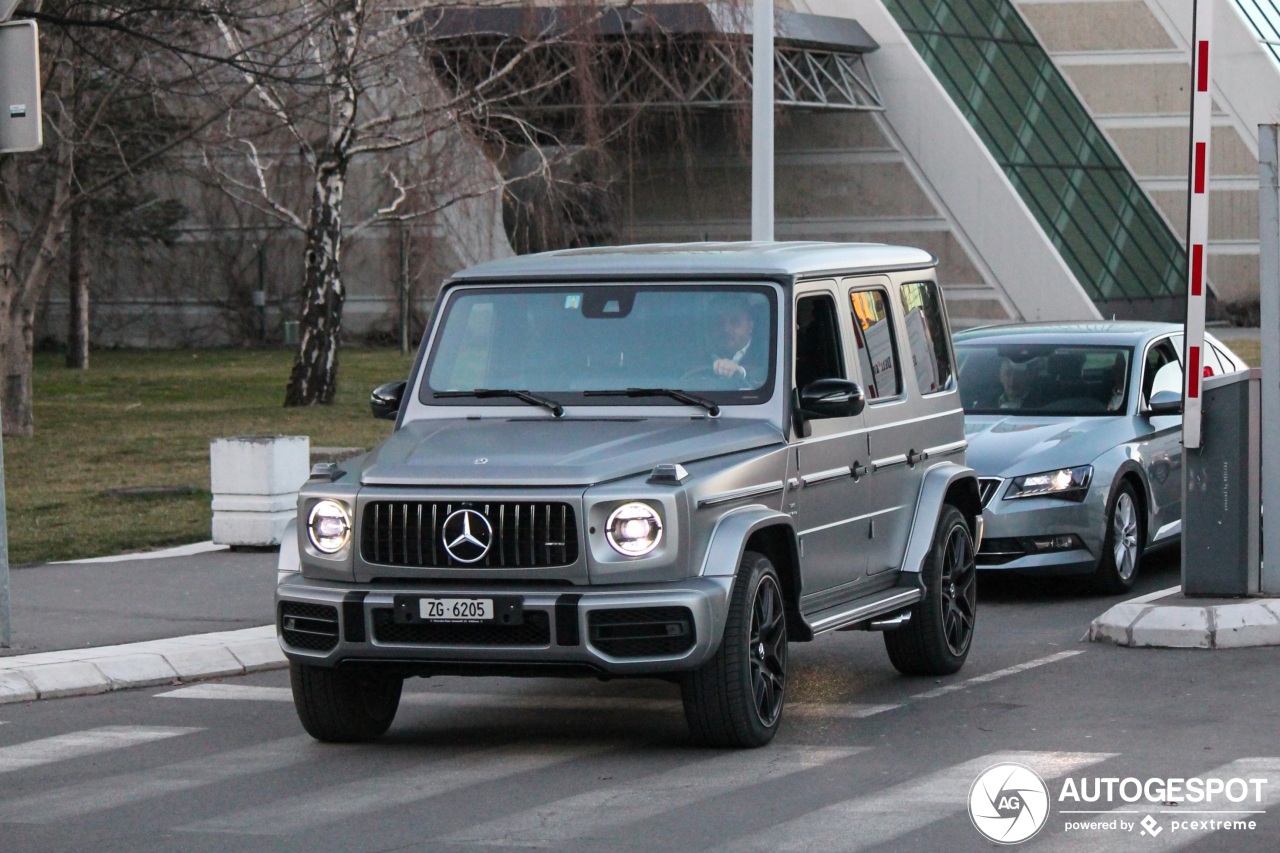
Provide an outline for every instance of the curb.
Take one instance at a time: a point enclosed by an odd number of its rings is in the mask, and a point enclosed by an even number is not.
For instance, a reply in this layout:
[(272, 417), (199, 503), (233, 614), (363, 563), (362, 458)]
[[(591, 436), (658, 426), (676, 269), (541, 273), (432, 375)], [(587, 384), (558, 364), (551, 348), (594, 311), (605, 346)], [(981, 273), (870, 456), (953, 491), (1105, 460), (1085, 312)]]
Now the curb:
[(1155, 602), (1179, 591), (1181, 587), (1173, 587), (1117, 604), (1092, 621), (1087, 638), (1092, 641), (1132, 647), (1214, 649), (1256, 647), (1280, 645), (1280, 602), (1274, 599), (1245, 601), (1238, 603), (1203, 606), (1162, 605)]
[(211, 541), (201, 542), (158, 550), (121, 554), (109, 556), (66, 561), (59, 561), (41, 564), (44, 565), (71, 565), (119, 562), (158, 559), (195, 555), (229, 549), (229, 546), (216, 544)]
[(174, 681), (237, 675), (287, 667), (287, 661), (280, 649), (274, 624), (261, 627), (94, 648), (68, 650), (0, 658), (0, 704), (70, 696), (90, 695), (117, 690), (166, 684)]

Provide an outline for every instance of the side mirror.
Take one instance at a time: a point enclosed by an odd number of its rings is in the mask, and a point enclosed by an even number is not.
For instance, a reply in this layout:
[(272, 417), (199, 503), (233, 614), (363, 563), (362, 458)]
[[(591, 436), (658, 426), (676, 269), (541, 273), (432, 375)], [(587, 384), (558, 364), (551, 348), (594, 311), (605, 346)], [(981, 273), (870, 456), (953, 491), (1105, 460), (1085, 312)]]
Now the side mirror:
[(407, 384), (406, 379), (377, 386), (371, 393), (370, 404), (373, 416), (379, 419), (395, 419), (400, 409)]
[(858, 416), (865, 408), (865, 394), (858, 384), (844, 379), (828, 378), (816, 380), (805, 386), (800, 392), (800, 408), (807, 414), (821, 418)]
[(1183, 404), (1182, 395), (1176, 391), (1166, 390), (1160, 390), (1151, 395), (1148, 406), (1148, 414), (1153, 416), (1178, 415), (1182, 414)]

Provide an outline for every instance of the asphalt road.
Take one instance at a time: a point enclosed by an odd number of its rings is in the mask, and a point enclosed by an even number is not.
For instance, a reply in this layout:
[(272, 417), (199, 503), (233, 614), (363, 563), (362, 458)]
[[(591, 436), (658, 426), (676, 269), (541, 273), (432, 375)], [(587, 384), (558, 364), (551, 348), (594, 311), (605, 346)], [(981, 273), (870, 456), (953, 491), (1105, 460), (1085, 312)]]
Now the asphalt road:
[[(1113, 601), (1083, 594), (1071, 584), (984, 583), (981, 588), (978, 634), (963, 672), (944, 679), (907, 679), (893, 672), (877, 634), (841, 633), (792, 648), (792, 686), (784, 727), (772, 745), (758, 751), (722, 752), (690, 748), (676, 688), (664, 683), (439, 678), (409, 682), (396, 724), (384, 740), (368, 746), (321, 746), (303, 734), (291, 706), (286, 672), (0, 707), (0, 848), (6, 851), (304, 850), (309, 851), (461, 850), (500, 847), (569, 850), (991, 850), (967, 813), (970, 789), (983, 769), (1014, 760), (1044, 776), (1052, 806), (1042, 830), (1024, 846), (1037, 851), (1275, 850), (1280, 833), (1280, 695), (1275, 648), (1223, 651), (1134, 650), (1080, 642), (1090, 620)], [(1195, 803), (1182, 794), (1151, 803), (1060, 801), (1067, 778), (1079, 789), (1127, 778), (1269, 779), (1261, 801)], [(1134, 594), (1177, 584), (1177, 564), (1167, 560)], [(1204, 829), (1224, 820), (1254, 821), (1254, 830)], [(1066, 830), (1081, 820), (1117, 828)]]

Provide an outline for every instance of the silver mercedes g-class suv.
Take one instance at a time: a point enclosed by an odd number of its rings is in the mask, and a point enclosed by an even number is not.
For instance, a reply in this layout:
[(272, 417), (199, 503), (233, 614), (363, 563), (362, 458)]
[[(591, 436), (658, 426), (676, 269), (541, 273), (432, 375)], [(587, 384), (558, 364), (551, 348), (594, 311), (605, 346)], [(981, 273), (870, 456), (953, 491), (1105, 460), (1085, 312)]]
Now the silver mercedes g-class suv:
[(405, 677), (441, 675), (572, 675), (660, 677), (678, 681), (693, 738), (707, 745), (749, 747), (767, 744), (779, 726), (788, 687), (788, 644), (835, 630), (882, 630), (891, 662), (905, 674), (955, 673), (969, 652), (975, 621), (974, 553), (983, 531), (977, 479), (968, 466), (948, 322), (929, 253), (872, 243), (723, 243), (656, 245), (554, 252), (480, 264), (446, 281), (409, 379), (377, 388), (371, 400), (375, 415), (396, 419), (393, 433), (377, 449), (346, 464), (317, 465), (299, 495), (296, 531), (282, 548), (276, 601), (279, 638), (290, 663), (295, 706), (305, 730), (322, 741), (361, 741), (381, 736), (393, 721)]

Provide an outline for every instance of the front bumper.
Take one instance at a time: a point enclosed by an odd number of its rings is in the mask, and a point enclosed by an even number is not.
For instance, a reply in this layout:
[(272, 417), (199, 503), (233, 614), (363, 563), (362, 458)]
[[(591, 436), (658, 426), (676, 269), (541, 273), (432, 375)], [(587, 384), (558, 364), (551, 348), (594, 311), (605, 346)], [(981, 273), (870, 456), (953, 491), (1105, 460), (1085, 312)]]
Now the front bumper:
[[(296, 573), (283, 576), (276, 593), (276, 628), (283, 651), (291, 661), (328, 667), (355, 662), (401, 665), (420, 674), (517, 674), (575, 670), (614, 675), (656, 675), (695, 669), (715, 653), (723, 632), (733, 578), (697, 578), (675, 583), (638, 586), (532, 588), (512, 587), (471, 589), (453, 584), (437, 588), (414, 584), (355, 585), (309, 580)], [(397, 622), (395, 615), (396, 596), (470, 598), (520, 597), (523, 616), (519, 626)], [(636, 622), (635, 613), (659, 626), (689, 625), (691, 638), (674, 628), (677, 637), (618, 641), (619, 624)]]
[[(985, 529), (983, 542), (977, 554), (976, 565), (981, 570), (1046, 575), (1086, 574), (1095, 570), (1105, 534), (1105, 489), (1092, 488), (1081, 503), (1045, 497), (1002, 500), (1007, 480), (984, 508)], [(1033, 542), (1072, 536), (1072, 547), (1040, 551)]]

